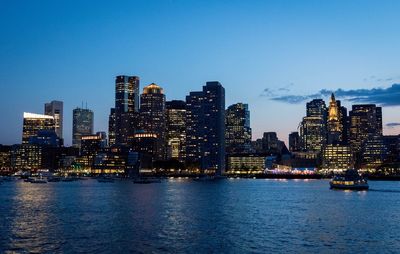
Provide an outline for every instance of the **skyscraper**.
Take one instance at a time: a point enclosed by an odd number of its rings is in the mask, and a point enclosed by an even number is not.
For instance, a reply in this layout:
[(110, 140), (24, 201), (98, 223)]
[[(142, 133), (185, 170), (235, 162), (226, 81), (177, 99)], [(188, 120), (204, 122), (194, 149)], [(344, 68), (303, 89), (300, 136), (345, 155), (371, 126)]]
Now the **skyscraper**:
[(329, 105), (328, 113), (327, 126), (327, 144), (347, 144), (347, 109), (341, 105), (340, 101), (335, 99), (334, 93), (332, 93)]
[(362, 145), (369, 137), (382, 135), (382, 109), (374, 104), (364, 104), (362, 105), (353, 105), (351, 110), (349, 114), (350, 122), (350, 136), (349, 138), (350, 144), (354, 152), (360, 152)]
[(127, 144), (129, 135), (133, 135), (137, 124), (137, 117), (139, 110), (139, 77), (135, 76), (128, 76), (122, 75), (116, 77), (115, 86), (116, 91), (115, 98), (115, 139), (117, 144)]
[(226, 154), (249, 153), (251, 150), (251, 136), (252, 134), (250, 124), (250, 112), (248, 109), (248, 104), (237, 103), (228, 107), (226, 111), (225, 121), (226, 125), (225, 135), (226, 147)]
[(165, 115), (166, 111), (165, 110), (165, 96), (162, 88), (153, 83), (143, 88), (143, 93), (141, 94), (140, 107), (140, 129), (147, 133), (151, 134), (155, 134), (157, 138), (157, 147), (155, 155), (155, 159), (165, 159), (165, 134), (166, 128)]
[(171, 101), (166, 101), (166, 136), (167, 156), (167, 160), (172, 158), (184, 162), (185, 158), (186, 140), (186, 104), (184, 101), (176, 100)]
[(45, 107), (44, 112), (45, 115), (49, 115), (54, 117), (55, 125), (55, 131), (59, 138), (63, 139), (63, 102), (61, 101), (52, 101), (49, 103), (45, 103)]
[(89, 109), (77, 108), (73, 110), (73, 135), (72, 146), (80, 148), (81, 146), (81, 137), (85, 135), (92, 135), (93, 133), (93, 126), (94, 116), (93, 112)]
[(23, 117), (23, 124), (22, 143), (24, 144), (28, 144), (31, 137), (37, 136), (38, 132), (41, 130), (50, 130), (55, 131), (55, 121), (53, 116), (30, 113), (24, 112)]
[(305, 151), (314, 152), (321, 152), (322, 148), (326, 143), (326, 137), (327, 131), (326, 127), (327, 119), (327, 111), (325, 103), (322, 99), (315, 99), (307, 103), (307, 116), (303, 118), (303, 119), (300, 125), (300, 137), (302, 149)]
[(218, 176), (225, 171), (225, 90), (219, 82), (215, 81), (206, 83), (201, 92), (191, 92), (186, 98), (186, 117), (187, 121), (186, 126), (186, 154), (188, 162), (199, 162), (202, 170), (214, 170)]
[(293, 132), (289, 134), (289, 148), (290, 152), (293, 152), (300, 151), (300, 139), (299, 132)]

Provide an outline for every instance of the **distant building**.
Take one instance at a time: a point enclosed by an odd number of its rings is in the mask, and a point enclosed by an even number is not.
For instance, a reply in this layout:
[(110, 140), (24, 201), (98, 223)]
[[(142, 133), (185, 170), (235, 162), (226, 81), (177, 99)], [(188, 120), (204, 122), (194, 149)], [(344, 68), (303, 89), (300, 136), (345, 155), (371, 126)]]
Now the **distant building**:
[(322, 157), (322, 169), (329, 172), (342, 172), (346, 170), (354, 167), (354, 161), (353, 154), (351, 150), (350, 146), (346, 145), (334, 144), (328, 144), (323, 148)]
[(0, 145), (0, 172), (9, 171), (11, 170), (11, 146)]
[(196, 92), (191, 92), (186, 98), (186, 151), (187, 163), (199, 163), (200, 168), (204, 171), (209, 170), (213, 171), (218, 175), (225, 171), (225, 90), (219, 82), (207, 82), (202, 91)]
[(85, 135), (89, 135), (93, 134), (93, 128), (94, 116), (93, 111), (89, 109), (75, 108), (73, 111), (73, 135), (72, 146), (80, 148), (81, 146), (81, 137)]
[(326, 127), (327, 119), (327, 111), (325, 103), (322, 99), (315, 99), (307, 103), (307, 115), (303, 119), (300, 125), (300, 137), (302, 150), (305, 151), (316, 152), (314, 151), (320, 152), (326, 143), (327, 125)]
[(34, 171), (42, 168), (42, 149), (39, 145), (25, 144), (27, 143), (19, 145), (14, 145), (12, 146), (11, 155), (11, 165), (14, 171), (23, 170), (30, 170)]
[(55, 131), (59, 138), (62, 139), (63, 139), (63, 102), (61, 101), (52, 101), (49, 103), (45, 103), (45, 107), (44, 112), (45, 115), (49, 115), (54, 117), (55, 127)]
[(58, 147), (62, 146), (62, 139), (58, 137), (58, 136), (55, 131), (51, 130), (39, 130), (35, 136), (31, 136), (29, 139), (29, 144), (32, 144), (40, 146), (53, 147)]
[(250, 127), (250, 112), (248, 109), (248, 104), (237, 103), (228, 107), (225, 114), (225, 120), (226, 128), (225, 132), (226, 152), (227, 154), (248, 153), (251, 151), (251, 145), (252, 131)]
[(301, 150), (300, 141), (300, 137), (298, 132), (293, 132), (289, 134), (289, 148), (290, 152), (294, 152), (299, 151)]
[(30, 138), (37, 135), (39, 130), (50, 130), (55, 131), (55, 123), (54, 118), (53, 116), (37, 114), (24, 112), (23, 117), (23, 124), (22, 143), (24, 144), (28, 144)]
[(111, 108), (109, 118), (108, 133), (109, 141), (109, 145), (111, 146), (115, 144), (116, 144), (116, 121), (115, 108)]
[(230, 154), (232, 155), (227, 155), (227, 169), (228, 173), (235, 174), (250, 174), (261, 173), (263, 172), (265, 168), (266, 156), (254, 154), (235, 154), (237, 155)]
[(353, 105), (351, 110), (349, 114), (350, 122), (350, 128), (349, 132), (350, 134), (349, 138), (350, 144), (354, 152), (360, 152), (363, 143), (371, 136), (382, 135), (382, 108), (378, 107), (374, 104), (365, 104), (361, 105)]
[(165, 159), (165, 145), (166, 123), (165, 119), (166, 109), (166, 104), (165, 95), (162, 88), (156, 84), (152, 83), (144, 88), (141, 95), (140, 106), (140, 129), (147, 133), (156, 135), (157, 141), (157, 145), (156, 152), (157, 153), (153, 154), (155, 159), (160, 160)]
[(172, 101), (166, 101), (166, 137), (167, 155), (167, 159), (176, 159), (182, 162), (186, 161), (185, 160), (186, 140), (186, 103), (183, 101), (174, 100)]
[(139, 112), (139, 77), (135, 76), (128, 76), (122, 75), (116, 77), (115, 84), (115, 110), (114, 108), (115, 115), (115, 144), (127, 144), (128, 136), (133, 135), (138, 121), (137, 115)]
[(106, 148), (107, 142), (107, 138), (105, 132), (97, 132), (96, 134), (90, 135), (85, 135), (81, 136), (81, 145), (80, 156), (86, 160), (83, 160), (83, 164), (85, 164), (85, 166), (92, 166), (94, 157), (105, 148)]
[(380, 135), (370, 135), (363, 143), (360, 152), (359, 161), (360, 163), (359, 168), (366, 169), (370, 169), (375, 170), (385, 163), (387, 158), (389, 155), (389, 148), (386, 143), (384, 137)]

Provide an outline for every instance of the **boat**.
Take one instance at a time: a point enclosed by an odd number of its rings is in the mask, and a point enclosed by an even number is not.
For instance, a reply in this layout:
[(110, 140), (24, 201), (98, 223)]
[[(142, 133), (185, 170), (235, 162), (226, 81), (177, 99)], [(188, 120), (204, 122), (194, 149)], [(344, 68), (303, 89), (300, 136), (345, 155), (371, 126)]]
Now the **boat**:
[(334, 176), (330, 182), (330, 187), (331, 189), (352, 190), (368, 190), (369, 186), (367, 180), (360, 175), (357, 171), (358, 170), (350, 169), (343, 174), (339, 174), (335, 175)]
[(71, 177), (65, 177), (60, 180), (63, 182), (71, 182), (76, 181)]
[(156, 178), (140, 177), (141, 178), (137, 178), (133, 180), (133, 183), (138, 184), (144, 184), (157, 183), (161, 183), (161, 180)]

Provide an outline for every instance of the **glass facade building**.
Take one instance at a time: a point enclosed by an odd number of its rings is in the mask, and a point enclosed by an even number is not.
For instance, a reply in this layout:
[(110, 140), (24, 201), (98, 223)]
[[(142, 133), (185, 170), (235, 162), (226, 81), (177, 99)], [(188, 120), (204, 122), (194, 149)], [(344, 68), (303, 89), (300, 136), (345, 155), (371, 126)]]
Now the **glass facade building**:
[(239, 103), (231, 105), (227, 108), (226, 113), (226, 118), (225, 122), (226, 126), (225, 136), (226, 146), (226, 153), (228, 154), (247, 153), (251, 152), (251, 145), (252, 131), (250, 125), (250, 112), (248, 109), (248, 104)]
[(23, 117), (23, 124), (22, 143), (24, 144), (28, 144), (30, 138), (37, 135), (39, 130), (50, 130), (55, 131), (55, 123), (54, 118), (53, 116), (37, 114), (24, 112)]
[(166, 139), (167, 155), (167, 159), (176, 159), (181, 162), (185, 162), (186, 138), (186, 102), (178, 100), (174, 100), (172, 101), (166, 101)]
[(44, 112), (45, 115), (49, 115), (54, 117), (55, 127), (55, 131), (58, 137), (62, 139), (63, 139), (63, 102), (61, 101), (52, 101), (49, 103), (45, 103)]
[(188, 163), (197, 163), (203, 172), (210, 170), (219, 175), (225, 171), (225, 90), (219, 82), (207, 82), (202, 91), (196, 92), (191, 92), (186, 98), (186, 155)]
[(94, 116), (93, 111), (89, 109), (77, 108), (73, 110), (73, 135), (72, 146), (80, 148), (81, 146), (81, 137), (85, 135), (89, 135), (93, 134), (93, 128)]

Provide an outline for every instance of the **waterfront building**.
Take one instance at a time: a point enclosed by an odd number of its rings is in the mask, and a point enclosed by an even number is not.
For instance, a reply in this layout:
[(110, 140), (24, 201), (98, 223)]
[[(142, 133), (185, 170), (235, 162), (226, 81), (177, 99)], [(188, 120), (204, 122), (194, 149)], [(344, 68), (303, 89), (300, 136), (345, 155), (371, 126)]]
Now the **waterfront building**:
[(141, 168), (150, 169), (153, 167), (153, 158), (155, 158), (157, 150), (158, 140), (158, 136), (154, 133), (147, 133), (143, 131), (137, 131), (136, 133), (129, 138), (129, 142), (130, 146), (133, 150), (134, 151), (140, 154), (140, 164)]
[(349, 114), (350, 121), (349, 138), (350, 144), (354, 152), (360, 152), (363, 143), (371, 136), (382, 135), (382, 109), (374, 104), (364, 104), (360, 105), (353, 105), (351, 110)]
[(141, 95), (140, 106), (140, 129), (146, 133), (155, 135), (157, 142), (156, 152), (153, 155), (155, 160), (161, 160), (165, 159), (166, 121), (165, 115), (166, 113), (166, 104), (165, 95), (162, 88), (156, 84), (152, 83), (144, 88)]
[(49, 115), (54, 117), (55, 131), (57, 135), (60, 139), (63, 139), (63, 102), (61, 101), (52, 101), (48, 103), (45, 103), (44, 109), (44, 113), (45, 115)]
[(0, 145), (0, 172), (9, 171), (11, 170), (11, 146)]
[(115, 107), (114, 111), (115, 113), (115, 144), (127, 144), (128, 136), (133, 134), (137, 126), (137, 122), (138, 120), (137, 115), (139, 112), (139, 77), (135, 76), (129, 76), (121, 75), (116, 77), (115, 84)]
[(289, 152), (284, 142), (278, 139), (276, 132), (265, 132), (264, 131), (262, 141), (261, 139), (262, 145), (262, 153), (277, 155), (285, 154), (289, 153)]
[(300, 139), (299, 132), (293, 132), (289, 134), (289, 151), (292, 152), (300, 151), (301, 149), (300, 143)]
[(371, 170), (375, 170), (385, 163), (387, 158), (389, 154), (388, 148), (384, 139), (382, 135), (370, 135), (363, 143), (361, 149), (359, 159), (360, 164), (359, 168)]
[(254, 154), (229, 154), (231, 155), (227, 155), (227, 172), (231, 174), (250, 174), (261, 173), (264, 171), (265, 167), (266, 160), (266, 156)]
[(353, 154), (351, 150), (350, 146), (346, 145), (336, 144), (328, 144), (323, 148), (322, 157), (322, 169), (327, 172), (342, 172), (346, 170), (354, 167), (354, 161)]
[(90, 166), (93, 164), (93, 160), (97, 153), (101, 152), (105, 147), (106, 149), (107, 139), (105, 133), (106, 132), (97, 132), (96, 134), (90, 135), (85, 135), (81, 136), (81, 148), (80, 153), (81, 157), (85, 159), (83, 163), (86, 166)]
[(192, 164), (198, 164), (203, 172), (208, 171), (215, 172), (218, 176), (225, 171), (225, 90), (219, 82), (207, 82), (202, 91), (196, 92), (191, 92), (186, 98), (186, 151), (187, 163)]
[(178, 100), (174, 100), (172, 101), (166, 101), (166, 137), (167, 155), (167, 159), (176, 159), (181, 162), (185, 162), (186, 138), (186, 102)]
[(226, 153), (229, 154), (247, 153), (251, 152), (251, 145), (252, 131), (250, 125), (250, 112), (248, 109), (248, 104), (237, 103), (228, 107), (225, 114), (225, 122), (226, 128), (225, 133), (226, 149)]
[(24, 144), (28, 144), (29, 142), (30, 137), (36, 136), (39, 130), (50, 130), (55, 131), (55, 123), (54, 118), (53, 116), (37, 114), (24, 112), (23, 117), (23, 124), (22, 143)]
[(11, 155), (11, 165), (14, 171), (23, 170), (37, 170), (42, 168), (42, 150), (40, 146), (31, 144), (25, 144), (27, 143), (19, 145), (14, 145), (12, 146)]
[(300, 136), (301, 146), (303, 151), (307, 151), (314, 152), (314, 151), (321, 152), (322, 148), (326, 143), (327, 130), (326, 132), (327, 115), (327, 111), (325, 103), (322, 99), (315, 99), (307, 103), (307, 115), (303, 119), (300, 125)]
[(81, 146), (81, 137), (85, 135), (92, 135), (93, 133), (93, 129), (94, 115), (92, 110), (88, 109), (79, 108), (75, 108), (73, 111), (73, 135), (72, 146), (80, 148)]

